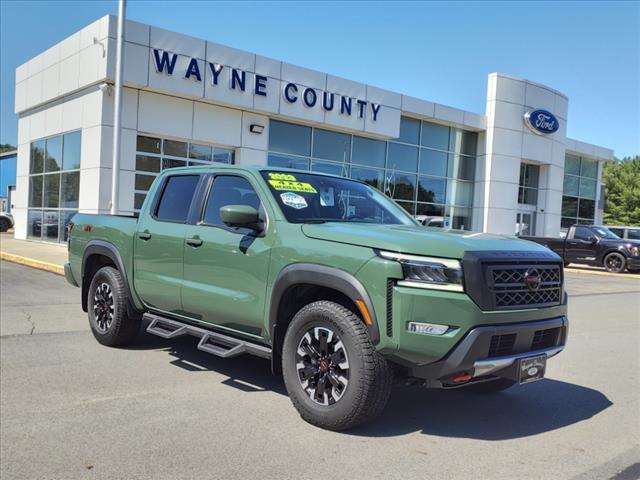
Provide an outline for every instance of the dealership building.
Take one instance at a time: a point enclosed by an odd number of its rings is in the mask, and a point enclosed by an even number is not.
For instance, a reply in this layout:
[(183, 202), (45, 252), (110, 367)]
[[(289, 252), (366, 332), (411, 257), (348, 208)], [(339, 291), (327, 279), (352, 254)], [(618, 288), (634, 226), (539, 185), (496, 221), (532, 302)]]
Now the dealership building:
[[(124, 38), (124, 80), (119, 179), (119, 214), (134, 214), (140, 207), (155, 176), (166, 168), (212, 163), (301, 168), (347, 176), (364, 181), (385, 192), (412, 214), (441, 218), (445, 226), (478, 232), (556, 236), (570, 224), (601, 222), (604, 199), (601, 178), (603, 162), (613, 159), (612, 150), (566, 137), (568, 97), (550, 87), (499, 73), (489, 74), (485, 113), (474, 113), (360, 83), (204, 40), (127, 20)], [(15, 111), (19, 115), (16, 190), (13, 205), (16, 238), (64, 242), (66, 224), (75, 212), (110, 213), (111, 201), (114, 89), (116, 50), (116, 17), (105, 16), (16, 68)]]

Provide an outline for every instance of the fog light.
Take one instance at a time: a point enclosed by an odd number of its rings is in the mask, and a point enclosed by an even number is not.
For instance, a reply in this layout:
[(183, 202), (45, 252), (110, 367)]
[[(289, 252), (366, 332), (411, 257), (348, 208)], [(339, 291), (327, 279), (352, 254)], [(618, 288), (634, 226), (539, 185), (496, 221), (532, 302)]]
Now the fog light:
[(442, 335), (448, 331), (449, 327), (445, 325), (434, 324), (417, 322), (408, 322), (408, 331), (415, 333), (421, 334), (434, 335)]

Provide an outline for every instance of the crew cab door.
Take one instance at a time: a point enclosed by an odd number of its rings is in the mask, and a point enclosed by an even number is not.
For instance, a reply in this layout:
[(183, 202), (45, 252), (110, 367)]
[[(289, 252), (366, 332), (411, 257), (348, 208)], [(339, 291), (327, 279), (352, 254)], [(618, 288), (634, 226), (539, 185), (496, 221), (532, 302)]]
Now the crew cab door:
[(197, 224), (188, 226), (185, 241), (184, 266), (184, 277), (182, 289), (182, 301), (185, 314), (196, 320), (259, 336), (264, 336), (264, 314), (272, 237), (269, 233), (258, 234), (249, 228), (232, 228), (225, 226), (220, 217), (220, 208), (229, 205), (249, 205), (264, 212), (260, 198), (249, 178), (238, 174), (215, 174), (208, 179), (208, 191), (203, 197), (202, 213)]
[(134, 285), (137, 293), (147, 306), (155, 309), (173, 313), (180, 313), (182, 309), (180, 292), (181, 288), (183, 271), (184, 243), (190, 209), (200, 178), (198, 174), (181, 175), (172, 175), (165, 178), (148, 210), (141, 213), (134, 242)]
[(572, 234), (565, 241), (565, 252), (564, 259), (569, 262), (573, 261), (580, 262), (591, 262), (596, 260), (596, 244), (597, 238), (590, 228), (586, 227), (578, 226), (573, 229)]

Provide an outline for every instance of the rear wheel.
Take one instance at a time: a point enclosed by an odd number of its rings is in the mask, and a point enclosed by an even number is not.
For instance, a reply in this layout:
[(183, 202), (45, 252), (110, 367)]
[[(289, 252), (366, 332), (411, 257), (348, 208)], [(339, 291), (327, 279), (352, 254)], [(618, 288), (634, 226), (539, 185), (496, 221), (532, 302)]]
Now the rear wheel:
[(603, 263), (605, 268), (608, 272), (617, 273), (623, 272), (625, 270), (626, 262), (626, 258), (621, 254), (617, 252), (611, 252), (605, 256)]
[(361, 319), (345, 307), (330, 301), (317, 301), (306, 306), (297, 313), (288, 327), (283, 346), (283, 374), (286, 388), (295, 407), (303, 419), (312, 424), (330, 430), (345, 430), (361, 424), (377, 416), (384, 408), (390, 394), (392, 382), (392, 371), (386, 360), (376, 351), (369, 338)]
[(10, 228), (11, 226), (9, 220), (8, 220), (5, 218), (0, 218), (0, 232), (7, 232)]
[(465, 391), (482, 394), (490, 394), (499, 392), (510, 388), (517, 383), (513, 380), (502, 378), (498, 378), (500, 379), (470, 385), (464, 388)]
[(109, 346), (120, 346), (131, 342), (136, 336), (140, 327), (140, 319), (130, 318), (127, 314), (127, 304), (128, 300), (126, 287), (121, 274), (116, 268), (106, 266), (97, 271), (92, 280), (88, 292), (88, 314), (91, 331), (99, 343)]

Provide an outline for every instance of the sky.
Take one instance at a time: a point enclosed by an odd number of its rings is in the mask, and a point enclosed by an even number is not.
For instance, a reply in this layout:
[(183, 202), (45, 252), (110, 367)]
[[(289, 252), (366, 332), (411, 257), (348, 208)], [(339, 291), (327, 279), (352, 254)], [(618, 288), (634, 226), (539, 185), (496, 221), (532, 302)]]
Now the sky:
[[(126, 18), (213, 41), (353, 80), (478, 113), (485, 112), (487, 74), (497, 71), (541, 83), (560, 91), (569, 97), (568, 137), (614, 149), (618, 158), (640, 154), (640, 2), (405, 2), (181, 2), (128, 0)], [(0, 143), (16, 144), (17, 116), (13, 113), (15, 68), (103, 15), (117, 13), (117, 1), (0, 1)]]

